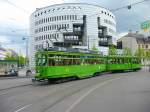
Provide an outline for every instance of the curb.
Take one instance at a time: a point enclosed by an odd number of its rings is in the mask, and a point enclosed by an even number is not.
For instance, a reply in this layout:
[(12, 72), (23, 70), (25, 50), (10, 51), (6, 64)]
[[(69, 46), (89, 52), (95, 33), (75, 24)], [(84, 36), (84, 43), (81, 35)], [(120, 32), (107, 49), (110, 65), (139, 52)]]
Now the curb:
[(0, 75), (0, 80), (11, 79), (15, 79), (28, 78), (35, 78), (32, 76), (22, 76), (18, 77), (14, 76), (14, 77), (9, 76), (1, 77)]

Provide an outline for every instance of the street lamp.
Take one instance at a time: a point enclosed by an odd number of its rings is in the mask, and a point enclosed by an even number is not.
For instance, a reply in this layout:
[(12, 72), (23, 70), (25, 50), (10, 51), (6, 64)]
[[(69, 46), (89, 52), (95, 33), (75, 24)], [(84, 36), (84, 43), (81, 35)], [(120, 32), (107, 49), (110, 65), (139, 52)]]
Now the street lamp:
[(28, 64), (28, 39), (30, 38), (27, 38), (23, 37), (22, 40), (26, 40), (26, 64), (25, 62), (27, 68)]

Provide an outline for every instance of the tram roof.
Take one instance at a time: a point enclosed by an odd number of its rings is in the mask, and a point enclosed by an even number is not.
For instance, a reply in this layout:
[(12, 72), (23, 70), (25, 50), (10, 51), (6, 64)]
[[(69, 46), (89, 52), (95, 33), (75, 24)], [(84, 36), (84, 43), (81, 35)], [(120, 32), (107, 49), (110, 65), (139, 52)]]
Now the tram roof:
[(74, 53), (81, 53), (88, 54), (92, 54), (103, 55), (101, 54), (96, 51), (86, 49), (72, 48), (58, 47), (50, 47), (45, 49), (41, 49), (37, 52), (47, 51), (54, 52), (61, 52)]
[(81, 55), (85, 54), (98, 55), (103, 57), (118, 58), (140, 58), (136, 56), (132, 56), (118, 55), (112, 55), (104, 56), (100, 53), (97, 51), (90, 50), (86, 49), (72, 48), (58, 47), (48, 47), (50, 48), (43, 49), (39, 49), (38, 52), (46, 52), (59, 53), (57, 52), (64, 53), (70, 53), (70, 55), (73, 54), (83, 54)]

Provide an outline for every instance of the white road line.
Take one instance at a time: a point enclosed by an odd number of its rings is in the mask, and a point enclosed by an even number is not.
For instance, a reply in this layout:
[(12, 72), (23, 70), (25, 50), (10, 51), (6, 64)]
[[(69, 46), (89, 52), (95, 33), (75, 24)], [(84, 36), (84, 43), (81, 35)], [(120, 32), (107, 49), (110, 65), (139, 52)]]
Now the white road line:
[(4, 92), (6, 93), (1, 93), (0, 96), (3, 95), (8, 94), (8, 92)]
[(71, 112), (72, 109), (76, 107), (74, 106), (76, 106), (87, 96), (95, 90), (100, 87), (106, 84), (115, 80), (121, 79), (122, 78), (118, 78), (116, 79), (112, 79), (99, 84), (92, 88), (80, 97), (64, 112)]
[(30, 106), (32, 105), (30, 104), (28, 105), (27, 105), (23, 107), (18, 109), (19, 110), (13, 111), (15, 112), (19, 112), (24, 109), (29, 107)]

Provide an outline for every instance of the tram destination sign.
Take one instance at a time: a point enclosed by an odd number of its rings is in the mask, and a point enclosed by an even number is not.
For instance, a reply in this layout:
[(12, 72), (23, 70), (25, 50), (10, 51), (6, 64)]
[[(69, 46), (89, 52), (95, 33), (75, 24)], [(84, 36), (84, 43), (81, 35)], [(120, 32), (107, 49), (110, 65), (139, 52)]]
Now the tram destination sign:
[(141, 29), (145, 32), (150, 31), (150, 20), (146, 21), (142, 23), (141, 24)]

